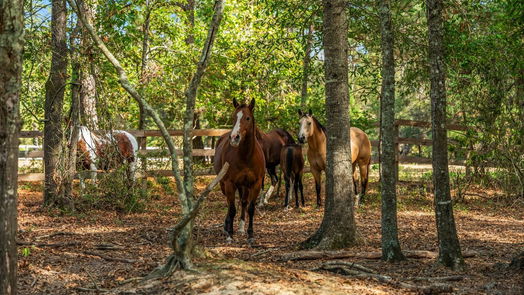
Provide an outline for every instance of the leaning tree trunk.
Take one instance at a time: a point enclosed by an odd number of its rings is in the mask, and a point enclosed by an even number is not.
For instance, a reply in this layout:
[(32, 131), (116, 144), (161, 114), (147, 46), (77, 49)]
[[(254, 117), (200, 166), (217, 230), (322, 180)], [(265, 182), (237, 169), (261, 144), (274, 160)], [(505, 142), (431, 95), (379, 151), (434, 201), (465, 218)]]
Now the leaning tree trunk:
[(19, 101), (21, 84), (23, 44), (23, 1), (6, 0), (0, 2), (0, 108), (0, 294), (12, 295), (17, 293), (17, 247), (16, 243), (17, 221), (17, 182), (18, 152), (20, 123), (19, 114)]
[(389, 0), (379, 0), (379, 8), (381, 31), (382, 65), (381, 111), (380, 154), (381, 163), (380, 167), (381, 191), (382, 202), (381, 229), (382, 259), (388, 261), (397, 261), (405, 259), (401, 251), (400, 244), (398, 238), (397, 221), (395, 161), (395, 142), (394, 121), (395, 113), (394, 109), (395, 95), (395, 83), (394, 44), (394, 38), (392, 28), (391, 14)]
[(217, 0), (215, 4), (214, 13), (206, 41), (195, 73), (186, 92), (186, 114), (184, 124), (184, 178), (183, 180), (178, 165), (177, 151), (169, 133), (156, 111), (144, 99), (130, 82), (121, 64), (108, 49), (85, 18), (82, 8), (72, 0), (68, 0), (70, 4), (74, 8), (82, 22), (89, 32), (94, 42), (115, 68), (119, 76), (119, 82), (132, 98), (136, 100), (153, 119), (160, 130), (169, 150), (172, 169), (175, 179), (184, 218), (173, 230), (171, 245), (174, 253), (169, 256), (166, 264), (147, 277), (152, 277), (168, 275), (178, 268), (191, 268), (192, 232), (192, 224), (201, 203), (206, 195), (227, 171), (228, 164), (223, 169), (209, 187), (195, 200), (193, 195), (194, 185), (191, 163), (191, 134), (196, 96), (201, 79), (209, 60), (213, 45), (223, 13), (224, 0)]
[(348, 69), (348, 49), (347, 36), (348, 26), (346, 8), (346, 1), (340, 0), (324, 0), (324, 38), (326, 95), (327, 135), (326, 201), (323, 220), (317, 232), (305, 242), (305, 247), (316, 247), (322, 249), (333, 249), (347, 247), (356, 244), (356, 228), (353, 209), (353, 188), (350, 139)]
[(44, 204), (50, 206), (65, 206), (65, 200), (63, 186), (63, 167), (60, 166), (63, 145), (62, 144), (63, 137), (62, 122), (63, 116), (62, 112), (67, 75), (67, 57), (68, 53), (66, 35), (67, 10), (65, 0), (52, 0), (52, 17), (51, 21), (52, 41), (51, 45), (52, 53), (52, 59), (49, 78), (46, 83), (45, 112), (44, 135), (44, 167), (45, 173)]
[(443, 0), (426, 0), (428, 25), (430, 75), (431, 85), (430, 89), (432, 122), (433, 151), (432, 156), (434, 192), (434, 198), (439, 246), (439, 253), (438, 262), (448, 267), (455, 269), (460, 269), (464, 267), (464, 263), (456, 230), (453, 213), (453, 206), (450, 193), (447, 146), (446, 119), (445, 65), (444, 58), (442, 13), (443, 5)]

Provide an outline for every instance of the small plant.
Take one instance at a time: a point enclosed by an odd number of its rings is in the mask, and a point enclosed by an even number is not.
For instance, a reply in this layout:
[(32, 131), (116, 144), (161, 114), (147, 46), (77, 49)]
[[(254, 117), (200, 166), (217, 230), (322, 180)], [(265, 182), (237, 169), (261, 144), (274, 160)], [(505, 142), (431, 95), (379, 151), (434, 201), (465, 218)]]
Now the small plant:
[(21, 252), (22, 256), (27, 257), (31, 254), (31, 251), (29, 247), (26, 247), (22, 248)]

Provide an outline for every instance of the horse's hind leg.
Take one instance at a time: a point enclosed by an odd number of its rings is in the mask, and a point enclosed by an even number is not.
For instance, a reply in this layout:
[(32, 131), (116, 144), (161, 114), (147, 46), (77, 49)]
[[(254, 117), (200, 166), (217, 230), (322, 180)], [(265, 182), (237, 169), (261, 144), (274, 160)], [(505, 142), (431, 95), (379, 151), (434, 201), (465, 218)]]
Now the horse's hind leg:
[(272, 195), (276, 185), (278, 181), (278, 178), (276, 172), (276, 167), (269, 167), (268, 166), (267, 171), (270, 177), (271, 183), (270, 187), (264, 196), (264, 204), (268, 204), (269, 199)]
[(239, 187), (238, 189), (241, 206), (241, 214), (239, 226), (239, 233), (245, 234), (245, 218), (247, 210), (248, 200), (248, 191)]
[[(253, 199), (249, 201), (249, 206), (248, 210), (249, 216), (249, 223), (247, 227), (247, 238), (248, 238), (247, 242), (251, 245), (255, 242), (253, 226), (253, 219), (255, 216), (255, 199), (253, 198)], [(248, 197), (252, 197), (253, 196), (250, 196)]]
[(300, 181), (299, 174), (295, 174), (294, 177), (294, 188), (295, 202), (296, 208), (299, 208), (299, 187)]
[(358, 178), (358, 174), (356, 168), (357, 166), (355, 161), (352, 165), (353, 177), (354, 193), (356, 195), (358, 195), (358, 182), (359, 182)]
[(287, 208), (289, 203), (290, 184), (290, 177), (286, 174), (284, 175), (285, 183), (285, 191), (286, 189), (285, 196), (285, 201), (284, 208)]
[(362, 186), (361, 191), (362, 198), (365, 195), (367, 187), (368, 182), (369, 170), (370, 165), (370, 161), (368, 161), (367, 163), (360, 165), (359, 163), (360, 174)]

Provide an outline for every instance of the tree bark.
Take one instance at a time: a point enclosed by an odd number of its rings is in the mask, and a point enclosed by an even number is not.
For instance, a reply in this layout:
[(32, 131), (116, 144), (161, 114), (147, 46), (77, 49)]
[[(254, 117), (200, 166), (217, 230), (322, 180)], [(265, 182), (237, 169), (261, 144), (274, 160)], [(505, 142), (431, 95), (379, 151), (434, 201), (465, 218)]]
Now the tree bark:
[(443, 0), (426, 0), (427, 11), (429, 52), (430, 76), (430, 80), (431, 84), (430, 88), (432, 123), (433, 150), (432, 157), (434, 194), (434, 198), (439, 246), (439, 253), (438, 262), (448, 267), (455, 269), (463, 269), (464, 263), (457, 234), (453, 213), (453, 205), (451, 200), (449, 178), (448, 163), (446, 123), (446, 101), (445, 78), (446, 71), (445, 67), (443, 41), (443, 27), (442, 20)]
[(405, 259), (401, 251), (398, 235), (397, 222), (395, 158), (395, 145), (394, 141), (395, 137), (394, 122), (395, 113), (394, 109), (395, 97), (395, 84), (394, 41), (389, 0), (379, 0), (379, 8), (381, 32), (382, 62), (382, 68), (381, 109), (380, 156), (380, 175), (381, 183), (380, 187), (382, 200), (381, 231), (382, 259), (386, 261), (397, 261)]
[[(96, 108), (97, 104), (96, 72), (94, 48), (94, 45), (87, 32), (84, 28), (82, 31), (79, 50), (81, 59), (79, 76), (80, 84), (80, 114), (83, 124), (92, 130), (99, 130), (99, 122)], [(96, 6), (91, 5), (82, 0), (79, 0), (79, 5), (81, 5), (86, 13), (86, 18), (90, 25), (94, 24)]]
[(50, 206), (56, 205), (61, 206), (65, 205), (64, 191), (62, 185), (63, 181), (60, 164), (61, 155), (63, 155), (63, 149), (62, 140), (64, 139), (62, 126), (63, 114), (62, 112), (67, 75), (67, 57), (68, 53), (66, 35), (66, 30), (67, 10), (65, 0), (53, 0), (52, 3), (51, 29), (52, 33), (52, 59), (49, 78), (46, 83), (44, 138), (44, 167), (45, 173), (44, 204)]
[(17, 179), (19, 135), (20, 127), (19, 102), (22, 74), (23, 34), (24, 25), (23, 18), (23, 1), (0, 1), (0, 294), (17, 294), (17, 247), (16, 243), (17, 221)]
[(353, 187), (350, 139), (348, 69), (348, 46), (347, 39), (348, 25), (345, 0), (323, 0), (324, 10), (324, 37), (326, 96), (327, 130), (327, 157), (326, 180), (326, 200), (323, 220), (317, 232), (305, 242), (305, 247), (316, 247), (320, 249), (334, 249), (347, 247), (356, 244), (356, 228), (353, 209)]
[(306, 41), (304, 53), (303, 64), (302, 86), (301, 87), (301, 109), (306, 109), (307, 107), (308, 87), (309, 75), (311, 59), (311, 50), (313, 38), (314, 28), (312, 24), (309, 27), (306, 37)]

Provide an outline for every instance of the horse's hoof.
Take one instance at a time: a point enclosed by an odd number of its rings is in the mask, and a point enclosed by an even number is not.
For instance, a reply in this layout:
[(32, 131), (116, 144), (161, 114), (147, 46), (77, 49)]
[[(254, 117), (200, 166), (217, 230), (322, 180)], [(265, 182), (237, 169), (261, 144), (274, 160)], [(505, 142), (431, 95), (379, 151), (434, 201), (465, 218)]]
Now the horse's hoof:
[(247, 241), (250, 247), (254, 247), (255, 243), (255, 239), (253, 238), (249, 238)]
[(233, 241), (232, 237), (228, 236), (226, 239), (226, 243), (229, 244), (231, 244)]
[(284, 211), (288, 211), (292, 209), (291, 206), (287, 205), (289, 206), (286, 206), (284, 207)]
[(239, 228), (238, 232), (242, 234), (245, 234), (245, 222), (242, 220), (241, 220), (239, 226)]

